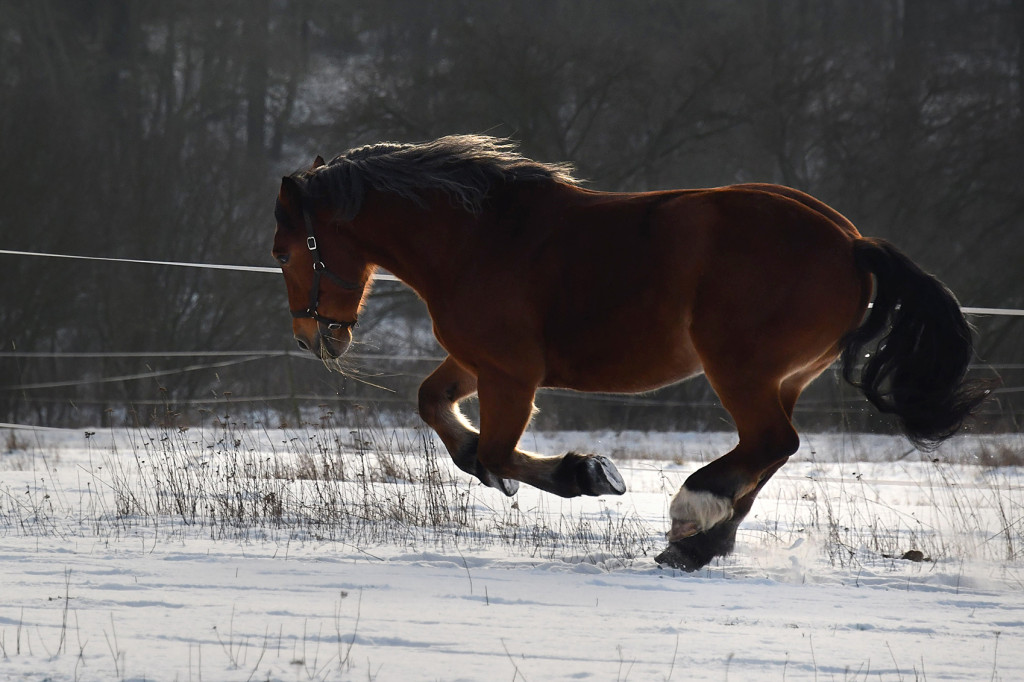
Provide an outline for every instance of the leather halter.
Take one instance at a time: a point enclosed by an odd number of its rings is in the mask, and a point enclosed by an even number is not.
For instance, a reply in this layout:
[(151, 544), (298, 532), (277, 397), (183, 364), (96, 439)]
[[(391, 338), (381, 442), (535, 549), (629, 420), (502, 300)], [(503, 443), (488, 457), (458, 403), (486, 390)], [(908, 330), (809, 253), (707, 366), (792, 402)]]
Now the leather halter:
[(363, 285), (346, 280), (329, 271), (322, 260), (311, 220), (308, 211), (302, 210), (307, 234), (306, 244), (312, 256), (314, 273), (311, 287), (309, 304), (305, 309), (291, 310), (292, 318), (311, 318), (319, 324), (324, 324), (328, 330), (347, 329), (356, 326), (357, 318), (350, 321), (339, 321), (319, 314), (318, 309), (321, 276), (325, 275), (341, 288), (352, 291), (358, 291), (362, 289)]

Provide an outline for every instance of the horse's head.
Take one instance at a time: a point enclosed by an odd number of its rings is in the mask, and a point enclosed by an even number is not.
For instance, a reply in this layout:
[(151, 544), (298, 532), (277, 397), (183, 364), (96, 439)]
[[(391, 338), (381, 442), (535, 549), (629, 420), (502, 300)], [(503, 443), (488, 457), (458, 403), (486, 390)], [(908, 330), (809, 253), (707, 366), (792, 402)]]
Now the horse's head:
[(310, 191), (310, 179), (324, 163), (319, 155), (310, 169), (283, 178), (275, 209), (276, 229), (272, 254), (280, 265), (284, 275), (293, 322), (293, 334), (299, 346), (327, 362), (337, 359), (348, 349), (352, 339), (352, 332), (373, 268), (362, 256), (352, 240), (348, 222), (340, 219), (326, 197)]

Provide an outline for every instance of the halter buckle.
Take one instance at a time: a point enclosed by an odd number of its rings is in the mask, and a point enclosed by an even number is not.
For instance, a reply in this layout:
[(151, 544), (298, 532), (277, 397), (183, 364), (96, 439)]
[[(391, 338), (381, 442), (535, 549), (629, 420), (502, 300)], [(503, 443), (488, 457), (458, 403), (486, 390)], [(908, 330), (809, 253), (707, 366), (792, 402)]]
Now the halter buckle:
[(306, 241), (307, 247), (310, 251), (317, 251), (317, 244), (316, 240), (314, 236), (309, 236)]

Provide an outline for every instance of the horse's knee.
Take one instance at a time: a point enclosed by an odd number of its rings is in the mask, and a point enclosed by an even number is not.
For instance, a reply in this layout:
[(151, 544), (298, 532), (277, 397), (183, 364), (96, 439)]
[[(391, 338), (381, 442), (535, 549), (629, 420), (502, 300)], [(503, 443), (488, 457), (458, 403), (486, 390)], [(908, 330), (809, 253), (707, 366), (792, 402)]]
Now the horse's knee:
[(434, 426), (450, 420), (457, 401), (455, 395), (457, 384), (449, 383), (446, 387), (444, 383), (432, 381), (428, 378), (420, 387), (418, 391), (418, 400), (417, 407), (419, 416), (429, 425)]
[(417, 411), (421, 418), (428, 424), (436, 429), (460, 428), (467, 427), (458, 411), (457, 405), (460, 400), (472, 394), (476, 389), (476, 378), (456, 364), (449, 358), (424, 380), (418, 389)]

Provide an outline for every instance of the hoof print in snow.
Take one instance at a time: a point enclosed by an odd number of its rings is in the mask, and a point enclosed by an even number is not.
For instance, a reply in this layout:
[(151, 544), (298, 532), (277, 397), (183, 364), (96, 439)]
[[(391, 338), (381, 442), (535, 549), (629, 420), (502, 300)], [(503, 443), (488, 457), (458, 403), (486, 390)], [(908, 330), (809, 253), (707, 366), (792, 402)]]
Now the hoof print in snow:
[(882, 554), (883, 557), (889, 559), (897, 559), (915, 562), (917, 563), (934, 561), (931, 557), (927, 557), (919, 550), (909, 550), (897, 557), (895, 554)]

